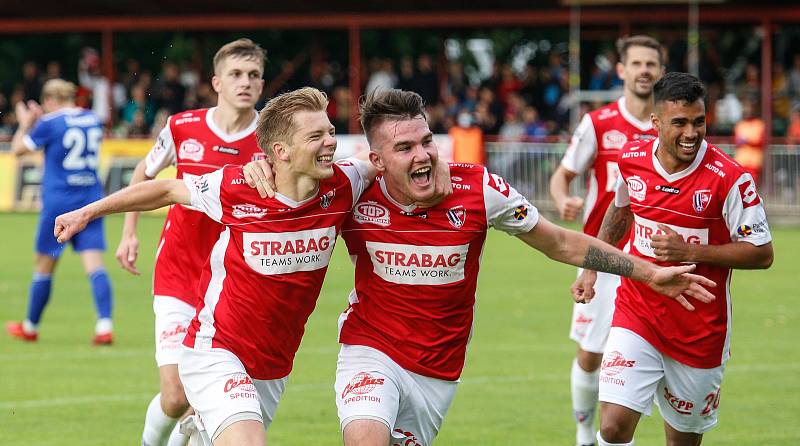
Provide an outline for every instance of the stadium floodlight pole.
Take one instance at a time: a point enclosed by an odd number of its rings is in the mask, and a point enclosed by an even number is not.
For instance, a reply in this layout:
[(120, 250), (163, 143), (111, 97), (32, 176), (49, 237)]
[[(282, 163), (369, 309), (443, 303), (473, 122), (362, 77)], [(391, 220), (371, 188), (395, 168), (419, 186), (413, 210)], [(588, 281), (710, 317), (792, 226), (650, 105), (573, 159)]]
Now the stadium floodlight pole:
[(570, 130), (576, 128), (580, 118), (580, 103), (581, 99), (580, 90), (580, 83), (581, 79), (580, 72), (580, 30), (581, 26), (580, 17), (580, 8), (579, 4), (574, 4), (570, 10), (569, 61), (569, 81), (570, 95), (574, 101), (570, 114)]
[(697, 0), (690, 0), (688, 7), (688, 18), (687, 47), (688, 51), (687, 60), (689, 73), (695, 76), (699, 76), (699, 9)]

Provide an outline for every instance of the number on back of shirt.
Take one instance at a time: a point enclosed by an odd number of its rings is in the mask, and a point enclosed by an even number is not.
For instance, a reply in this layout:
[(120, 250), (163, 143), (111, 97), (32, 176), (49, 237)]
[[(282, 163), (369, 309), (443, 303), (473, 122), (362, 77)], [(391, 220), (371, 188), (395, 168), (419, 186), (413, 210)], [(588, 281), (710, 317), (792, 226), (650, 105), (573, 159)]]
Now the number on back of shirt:
[(62, 144), (68, 152), (63, 161), (63, 168), (66, 170), (96, 169), (98, 165), (98, 153), (102, 139), (103, 133), (102, 129), (95, 127), (84, 129), (77, 127), (71, 127), (64, 133)]

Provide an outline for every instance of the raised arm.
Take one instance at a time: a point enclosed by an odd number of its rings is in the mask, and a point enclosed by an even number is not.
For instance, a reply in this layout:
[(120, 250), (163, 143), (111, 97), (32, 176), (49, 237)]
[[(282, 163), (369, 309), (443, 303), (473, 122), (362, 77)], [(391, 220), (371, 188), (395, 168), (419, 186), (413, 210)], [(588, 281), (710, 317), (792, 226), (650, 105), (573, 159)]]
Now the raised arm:
[(58, 216), (55, 221), (54, 234), (60, 243), (63, 243), (85, 228), (90, 221), (103, 216), (121, 212), (142, 211), (152, 210), (174, 204), (191, 205), (191, 195), (183, 180), (154, 180), (133, 185), (74, 211)]
[(567, 221), (572, 221), (577, 219), (584, 205), (584, 201), (581, 197), (569, 195), (569, 185), (578, 174), (567, 169), (563, 166), (559, 165), (551, 177), (549, 185), (550, 193), (555, 202), (560, 218)]
[(20, 156), (33, 151), (36, 147), (29, 147), (25, 142), (25, 138), (43, 112), (40, 106), (34, 101), (28, 101), (28, 103), (18, 102), (15, 107), (15, 112), (18, 122), (18, 127), (13, 136), (10, 144), (12, 153), (16, 156)]
[(686, 299), (683, 294), (693, 297), (703, 302), (710, 302), (715, 297), (702, 286), (716, 286), (715, 283), (703, 277), (688, 273), (694, 269), (694, 265), (665, 268), (627, 254), (604, 242), (581, 233), (560, 228), (542, 217), (532, 230), (517, 236), (530, 246), (542, 252), (552, 259), (587, 269), (625, 276), (644, 283), (659, 293), (676, 299), (689, 310), (695, 309)]

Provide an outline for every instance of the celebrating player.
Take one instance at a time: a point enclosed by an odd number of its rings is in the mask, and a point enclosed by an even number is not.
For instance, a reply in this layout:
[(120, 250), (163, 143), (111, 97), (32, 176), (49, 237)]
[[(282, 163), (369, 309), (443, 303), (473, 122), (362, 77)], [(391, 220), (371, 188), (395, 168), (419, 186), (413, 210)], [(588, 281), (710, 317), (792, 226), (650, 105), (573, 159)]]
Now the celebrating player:
[[(277, 195), (266, 200), (244, 182), (241, 166), (229, 166), (198, 177), (186, 175), (182, 180), (161, 180), (137, 184), (74, 212), (58, 217), (55, 230), (59, 240), (69, 239), (94, 218), (116, 212), (149, 210), (171, 204), (191, 205), (223, 225), (200, 277), (201, 303), (184, 339), (179, 364), (180, 377), (191, 405), (199, 415), (204, 444), (227, 445), (264, 445), (264, 431), (272, 421), (309, 315), (314, 307), (341, 224), (375, 172), (369, 164), (355, 159), (332, 162), (336, 144), (334, 129), (326, 115), (327, 99), (323, 93), (313, 88), (303, 88), (271, 99), (260, 114), (256, 132), (260, 147), (264, 148), (274, 165)], [(198, 267), (190, 262), (183, 269)], [(196, 236), (189, 243), (201, 242)]]
[[(192, 110), (171, 116), (147, 156), (136, 165), (130, 184), (150, 180), (169, 165), (177, 166), (177, 178), (208, 173), (228, 164), (243, 164), (263, 154), (257, 144), (255, 133), (258, 115), (254, 107), (262, 94), (265, 51), (249, 39), (240, 39), (222, 46), (214, 56), (212, 86), (218, 95), (217, 106), (209, 109)], [(156, 361), (159, 368), (160, 392), (151, 401), (147, 409), (141, 444), (148, 446), (179, 444), (180, 433), (174, 427), (189, 406), (179, 376), (177, 367), (181, 343), (195, 311), (198, 299), (197, 291), (203, 262), (207, 257), (224, 226), (195, 209), (179, 204), (170, 208), (165, 223), (155, 260), (153, 285), (155, 324)], [(135, 264), (138, 254), (138, 240), (136, 236), (138, 213), (127, 213), (116, 257), (122, 267), (133, 274), (139, 274)]]
[[(42, 88), (42, 107), (34, 101), (15, 104), (19, 126), (12, 139), (11, 146), (13, 153), (19, 156), (43, 147), (44, 152), (44, 173), (42, 183), (42, 204), (35, 244), (35, 258), (33, 279), (31, 283), (27, 317), (21, 322), (8, 322), (5, 327), (10, 335), (26, 341), (36, 341), (38, 337), (38, 325), (51, 293), (52, 275), (65, 245), (56, 242), (51, 234), (56, 216), (81, 207), (102, 197), (102, 186), (97, 175), (98, 155), (103, 135), (102, 126), (94, 113), (76, 107), (74, 102), (76, 90), (75, 84), (59, 79), (51, 79)], [(93, 341), (94, 345), (110, 345), (112, 341), (112, 288), (101, 257), (106, 247), (102, 219), (97, 219), (72, 241), (73, 250), (78, 252), (90, 283), (98, 318)]]
[[(622, 150), (619, 159), (620, 178), (615, 189), (615, 200), (605, 216), (599, 235), (601, 240), (614, 244), (630, 235), (631, 254), (641, 259), (662, 265), (697, 264), (696, 272), (720, 284), (714, 291), (715, 301), (698, 303), (695, 312), (688, 312), (660, 294), (624, 277), (618, 292), (612, 326), (602, 361), (599, 389), (601, 429), (597, 436), (598, 445), (631, 445), (640, 414), (649, 414), (654, 397), (665, 422), (667, 444), (698, 446), (704, 434), (716, 424), (723, 370), (728, 359), (731, 324), (730, 280), (732, 268), (755, 269), (770, 267), (773, 259), (771, 237), (764, 209), (752, 177), (720, 150), (705, 141), (706, 121), (703, 84), (696, 78), (686, 73), (669, 73), (654, 85), (655, 109), (652, 121), (659, 134), (655, 141), (631, 143)], [(573, 287), (576, 299), (590, 298), (595, 273), (586, 269)]]
[(437, 205), (423, 209), (413, 203), (424, 201), (436, 185), (430, 173), (439, 165), (438, 152), (424, 114), (422, 100), (416, 93), (395, 90), (380, 90), (369, 95), (361, 102), (361, 122), (370, 144), (370, 161), (382, 174), (357, 202), (341, 233), (355, 261), (355, 289), (350, 295), (350, 305), (340, 318), (340, 350), (335, 387), (338, 411), (346, 446), (431, 445), (454, 396), (463, 365), (472, 322), (480, 255), (489, 225), (513, 235), (556, 260), (633, 277), (688, 304), (681, 292), (705, 301), (712, 295), (695, 282), (713, 286), (711, 281), (687, 273), (692, 267), (661, 269), (582, 234), (561, 229), (539, 216), (537, 209), (499, 177), (478, 166), (457, 163), (450, 166), (453, 194)]
[[(663, 74), (663, 48), (654, 38), (639, 35), (621, 39), (617, 43), (620, 61), (617, 65), (617, 74), (624, 83), (623, 96), (617, 101), (585, 115), (576, 130), (561, 164), (551, 178), (550, 190), (562, 219), (574, 220), (583, 207), (584, 233), (596, 237), (605, 211), (613, 198), (613, 189), (618, 175), (617, 160), (619, 151), (627, 141), (651, 140), (657, 135), (649, 119), (653, 109), (653, 85)], [(579, 344), (571, 372), (571, 388), (573, 411), (577, 425), (576, 438), (577, 445), (592, 445), (595, 439), (594, 416), (597, 403), (599, 367), (610, 328), (619, 276), (599, 272), (595, 286), (595, 298), (588, 304), (574, 304), (570, 337)], [(569, 195), (569, 185), (576, 177), (589, 171), (590, 175), (586, 204), (582, 198)], [(623, 237), (617, 246), (621, 248), (628, 240)]]

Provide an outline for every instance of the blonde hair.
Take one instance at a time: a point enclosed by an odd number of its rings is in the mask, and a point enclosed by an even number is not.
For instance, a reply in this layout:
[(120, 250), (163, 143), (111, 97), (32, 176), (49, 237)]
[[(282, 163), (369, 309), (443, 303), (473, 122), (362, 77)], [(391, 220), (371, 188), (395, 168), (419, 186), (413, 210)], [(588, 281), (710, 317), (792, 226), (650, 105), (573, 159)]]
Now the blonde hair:
[(273, 143), (279, 141), (291, 142), (292, 137), (296, 131), (294, 119), (294, 115), (300, 112), (307, 111), (311, 112), (326, 111), (328, 104), (328, 99), (325, 93), (315, 88), (305, 87), (293, 91), (281, 94), (269, 100), (259, 114), (256, 132), (257, 141), (260, 148), (272, 160), (272, 152), (270, 148)]
[(224, 45), (218, 50), (213, 59), (214, 74), (218, 73), (221, 65), (224, 60), (230, 57), (236, 57), (246, 59), (252, 59), (259, 63), (263, 73), (266, 60), (266, 51), (251, 40), (246, 38), (241, 38)]
[(42, 86), (41, 99), (43, 103), (47, 99), (53, 99), (61, 104), (72, 103), (75, 99), (77, 88), (75, 84), (61, 79), (50, 79)]

